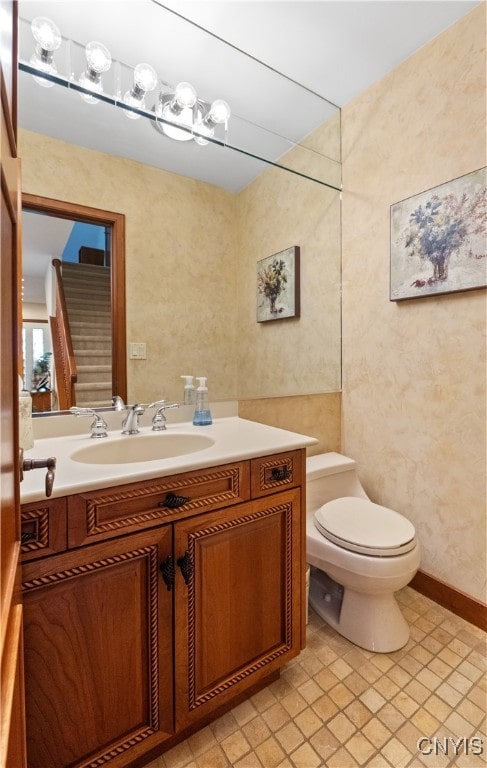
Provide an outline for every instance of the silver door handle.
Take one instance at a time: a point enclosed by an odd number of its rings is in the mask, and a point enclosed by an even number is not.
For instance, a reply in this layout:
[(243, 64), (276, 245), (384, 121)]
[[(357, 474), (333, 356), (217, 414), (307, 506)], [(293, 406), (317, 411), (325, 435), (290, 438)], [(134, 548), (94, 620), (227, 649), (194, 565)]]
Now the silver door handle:
[(47, 468), (47, 470), (45, 481), (45, 492), (47, 498), (51, 496), (54, 483), (56, 463), (56, 457), (50, 457), (46, 459), (23, 459), (23, 449), (19, 449), (19, 457), (20, 481), (22, 481), (24, 472), (36, 469)]

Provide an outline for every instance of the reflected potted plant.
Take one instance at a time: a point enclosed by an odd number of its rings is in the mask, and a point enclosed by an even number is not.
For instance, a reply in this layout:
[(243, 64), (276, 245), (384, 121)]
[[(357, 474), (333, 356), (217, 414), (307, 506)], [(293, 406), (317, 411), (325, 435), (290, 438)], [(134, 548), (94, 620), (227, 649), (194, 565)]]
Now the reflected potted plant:
[(33, 370), (32, 381), (33, 385), (32, 389), (39, 392), (51, 390), (51, 383), (50, 360), (52, 353), (50, 352), (46, 352), (36, 361)]

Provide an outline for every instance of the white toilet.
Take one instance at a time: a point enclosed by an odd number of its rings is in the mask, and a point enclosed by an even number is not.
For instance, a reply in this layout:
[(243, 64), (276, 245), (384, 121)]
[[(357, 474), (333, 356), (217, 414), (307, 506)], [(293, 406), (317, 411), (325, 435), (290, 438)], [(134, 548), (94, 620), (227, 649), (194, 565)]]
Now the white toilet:
[(306, 539), (307, 561), (311, 567), (309, 593), (309, 604), (336, 631), (357, 645), (374, 652), (391, 652), (404, 646), (409, 639), (409, 628), (393, 595), (413, 578), (420, 564), (420, 549), (412, 523), (397, 512), (373, 503), (367, 496), (358, 478), (355, 461), (334, 451), (309, 457), (306, 464), (306, 484), (307, 506)]

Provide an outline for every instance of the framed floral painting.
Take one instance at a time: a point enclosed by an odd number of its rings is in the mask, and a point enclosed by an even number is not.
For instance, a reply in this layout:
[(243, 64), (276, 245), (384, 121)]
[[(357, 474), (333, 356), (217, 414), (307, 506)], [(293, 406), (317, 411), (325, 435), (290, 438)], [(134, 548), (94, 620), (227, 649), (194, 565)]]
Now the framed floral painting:
[(292, 246), (284, 250), (257, 262), (257, 322), (263, 322), (294, 317), (299, 317), (300, 313), (300, 246)]
[(487, 286), (487, 258), (486, 237), (487, 231), (486, 168), (482, 168), (397, 203), (391, 206), (391, 247), (390, 300), (394, 301), (476, 289)]

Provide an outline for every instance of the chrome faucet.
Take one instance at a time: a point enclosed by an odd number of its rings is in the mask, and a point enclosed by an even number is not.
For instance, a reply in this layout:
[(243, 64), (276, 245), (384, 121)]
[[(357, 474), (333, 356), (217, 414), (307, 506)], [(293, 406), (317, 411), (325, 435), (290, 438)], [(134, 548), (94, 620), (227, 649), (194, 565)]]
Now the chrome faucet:
[(135, 404), (131, 406), (127, 406), (127, 415), (122, 423), (122, 434), (127, 434), (131, 435), (139, 433), (139, 417), (145, 412), (145, 407), (139, 404)]
[(153, 407), (157, 408), (156, 412), (153, 417), (152, 422), (152, 431), (161, 431), (166, 430), (166, 418), (164, 412), (165, 410), (179, 407), (179, 403), (169, 403), (165, 400), (161, 400), (150, 404), (148, 407), (153, 409)]
[(108, 436), (108, 431), (107, 433), (108, 426), (102, 416), (93, 409), (73, 406), (69, 410), (76, 417), (94, 415), (94, 420), (91, 425), (91, 438), (103, 438)]

